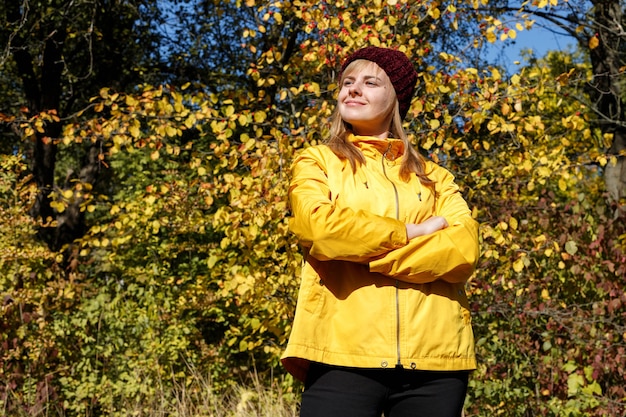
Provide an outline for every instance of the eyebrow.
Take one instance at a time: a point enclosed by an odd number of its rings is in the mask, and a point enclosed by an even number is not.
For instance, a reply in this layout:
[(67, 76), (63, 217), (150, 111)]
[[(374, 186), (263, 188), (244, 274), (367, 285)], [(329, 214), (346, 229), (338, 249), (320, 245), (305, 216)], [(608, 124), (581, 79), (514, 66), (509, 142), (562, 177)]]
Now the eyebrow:
[[(382, 81), (383, 80), (379, 77), (375, 75), (365, 75), (363, 78), (367, 80), (374, 79), (378, 81)], [(348, 75), (344, 78), (347, 79), (356, 79), (356, 77), (352, 75)]]

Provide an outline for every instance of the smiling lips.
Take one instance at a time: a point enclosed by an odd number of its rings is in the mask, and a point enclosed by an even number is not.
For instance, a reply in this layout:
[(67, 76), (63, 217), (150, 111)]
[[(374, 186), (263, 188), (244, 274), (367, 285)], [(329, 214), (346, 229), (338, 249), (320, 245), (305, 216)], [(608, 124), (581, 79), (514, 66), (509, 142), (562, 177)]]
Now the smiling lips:
[(359, 101), (355, 100), (347, 100), (343, 102), (345, 103), (343, 104), (348, 105), (364, 105), (367, 103)]

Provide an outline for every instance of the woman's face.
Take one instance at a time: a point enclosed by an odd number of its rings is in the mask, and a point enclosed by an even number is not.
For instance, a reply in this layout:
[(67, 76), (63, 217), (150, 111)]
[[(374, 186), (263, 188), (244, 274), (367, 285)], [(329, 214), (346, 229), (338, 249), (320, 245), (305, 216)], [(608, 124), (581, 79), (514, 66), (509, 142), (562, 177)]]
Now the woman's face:
[(341, 88), (338, 97), (338, 110), (343, 120), (352, 126), (352, 130), (355, 134), (382, 137), (386, 137), (391, 123), (392, 111), (395, 106), (396, 97), (393, 86), (385, 72), (374, 62), (363, 60), (357, 60), (349, 65), (344, 72)]

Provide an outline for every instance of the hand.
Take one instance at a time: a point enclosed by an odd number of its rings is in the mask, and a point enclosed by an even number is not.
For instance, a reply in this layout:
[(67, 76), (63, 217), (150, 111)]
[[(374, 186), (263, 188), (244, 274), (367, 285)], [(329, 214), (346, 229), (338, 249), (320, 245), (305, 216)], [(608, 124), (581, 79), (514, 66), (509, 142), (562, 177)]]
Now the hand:
[(407, 237), (410, 239), (420, 236), (428, 235), (445, 228), (449, 226), (445, 218), (441, 216), (434, 216), (419, 224), (406, 224)]

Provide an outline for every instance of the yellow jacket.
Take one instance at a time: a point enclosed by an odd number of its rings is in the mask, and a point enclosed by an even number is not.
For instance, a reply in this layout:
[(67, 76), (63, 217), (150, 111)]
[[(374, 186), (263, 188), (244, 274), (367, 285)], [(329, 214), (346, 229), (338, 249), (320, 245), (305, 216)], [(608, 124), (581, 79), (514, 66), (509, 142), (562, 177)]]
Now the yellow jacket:
[[(423, 370), (470, 370), (476, 367), (473, 335), (464, 284), (473, 272), (479, 255), (478, 228), (450, 172), (431, 162), (427, 162), (426, 172), (435, 183), (436, 196), (413, 175), (408, 183), (399, 179), (400, 160), (404, 150), (402, 142), (394, 139), (382, 140), (370, 137), (351, 136), (350, 140), (363, 151), (367, 162), (354, 173), (349, 162), (339, 158), (325, 145), (310, 147), (301, 152), (294, 162), (289, 193), (293, 216), (290, 220), (290, 228), (305, 249), (305, 259), (295, 317), (288, 345), (282, 357), (283, 366), (295, 377), (304, 381), (310, 361), (349, 367), (384, 368), (402, 367)], [(433, 234), (408, 240), (404, 223), (420, 223), (434, 215), (444, 216), (450, 226)]]

